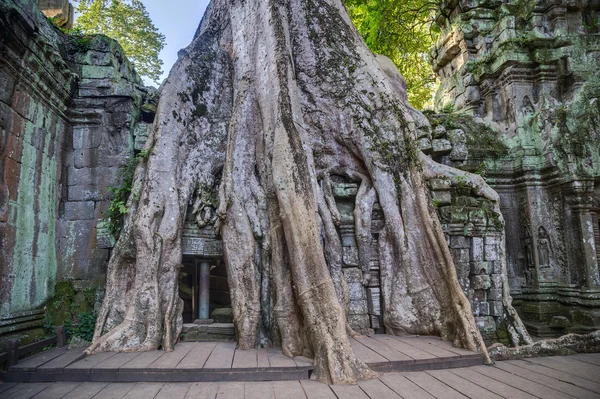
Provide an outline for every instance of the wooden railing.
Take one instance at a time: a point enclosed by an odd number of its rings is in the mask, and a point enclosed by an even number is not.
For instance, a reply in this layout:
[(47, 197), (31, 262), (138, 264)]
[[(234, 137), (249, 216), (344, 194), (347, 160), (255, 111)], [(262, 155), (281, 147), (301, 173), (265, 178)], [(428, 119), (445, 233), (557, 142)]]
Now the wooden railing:
[(11, 339), (7, 341), (7, 352), (0, 354), (0, 369), (6, 370), (12, 366), (16, 365), (19, 360), (39, 352), (45, 348), (54, 345), (57, 347), (61, 347), (66, 345), (66, 336), (64, 326), (55, 327), (55, 336), (26, 345), (21, 347), (19, 339)]

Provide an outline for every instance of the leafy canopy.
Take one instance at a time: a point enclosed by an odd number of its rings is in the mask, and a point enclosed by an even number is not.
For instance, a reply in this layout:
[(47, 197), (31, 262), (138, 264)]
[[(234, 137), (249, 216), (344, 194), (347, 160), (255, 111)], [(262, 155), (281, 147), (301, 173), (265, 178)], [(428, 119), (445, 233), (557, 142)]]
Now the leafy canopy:
[(163, 61), (159, 58), (159, 54), (165, 45), (165, 36), (159, 32), (152, 22), (141, 0), (80, 0), (78, 8), (79, 16), (75, 23), (75, 28), (85, 34), (103, 34), (117, 40), (122, 47), (125, 54), (134, 66), (139, 75), (148, 77), (156, 82), (161, 77)]
[(397, 66), (399, 70), (406, 80), (409, 101), (416, 109), (422, 109), (431, 105), (434, 92), (437, 87), (436, 78), (428, 61), (427, 53), (434, 43), (438, 33), (436, 25), (432, 23), (439, 5), (436, 1), (426, 0), (344, 0), (352, 20), (368, 46), (375, 53), (382, 54), (390, 58)]

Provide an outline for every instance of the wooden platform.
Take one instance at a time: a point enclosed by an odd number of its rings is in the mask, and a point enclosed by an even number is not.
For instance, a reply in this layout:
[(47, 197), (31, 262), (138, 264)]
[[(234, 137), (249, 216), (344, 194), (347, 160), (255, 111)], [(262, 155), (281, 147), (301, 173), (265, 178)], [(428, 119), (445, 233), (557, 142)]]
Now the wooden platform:
[[(52, 349), (22, 361), (0, 376), (4, 381), (19, 382), (51, 382), (55, 381), (90, 382), (195, 382), (218, 381), (275, 381), (308, 379), (313, 369), (312, 361), (304, 357), (288, 358), (275, 348), (251, 350), (236, 350), (236, 342), (185, 342), (177, 344), (173, 352), (154, 351), (137, 353), (102, 353), (85, 357), (82, 350), (60, 348)], [(359, 337), (351, 341), (355, 354), (374, 370), (383, 372), (400, 371), (436, 370), (477, 365), (483, 363), (481, 354), (455, 348), (448, 342), (435, 337), (396, 337), (385, 335), (377, 335), (370, 337)]]

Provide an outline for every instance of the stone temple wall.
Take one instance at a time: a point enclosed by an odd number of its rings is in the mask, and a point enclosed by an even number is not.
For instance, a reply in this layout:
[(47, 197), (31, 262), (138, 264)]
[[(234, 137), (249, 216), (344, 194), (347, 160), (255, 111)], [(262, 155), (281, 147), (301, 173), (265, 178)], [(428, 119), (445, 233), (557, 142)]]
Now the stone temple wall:
[[(53, 293), (57, 281), (71, 279), (80, 286), (103, 284), (108, 252), (97, 245), (96, 226), (110, 199), (109, 185), (114, 185), (118, 171), (134, 154), (135, 133), (146, 134), (148, 129), (141, 111), (144, 101), (154, 94), (144, 88), (117, 43), (105, 37), (68, 37), (54, 27), (38, 9), (36, 1), (20, 0), (0, 0), (0, 306), (0, 340), (19, 333), (24, 343), (44, 333), (39, 328), (44, 323), (41, 308)], [(22, 329), (28, 329), (29, 338), (23, 336)]]
[(600, 327), (600, 279), (598, 268), (600, 241), (598, 221), (600, 213), (600, 2), (548, 0), (477, 0), (473, 1), (451, 0), (444, 2), (437, 22), (443, 31), (431, 54), (432, 64), (441, 81), (435, 104), (437, 112), (446, 112), (444, 118), (453, 119), (459, 129), (468, 115), (494, 133), (496, 142), (472, 139), (466, 146), (467, 153), (458, 164), (450, 155), (441, 161), (473, 171), (484, 171), (486, 179), (500, 195), (505, 222), (508, 269), (514, 303), (531, 333), (543, 336), (559, 335), (568, 332), (588, 332)]

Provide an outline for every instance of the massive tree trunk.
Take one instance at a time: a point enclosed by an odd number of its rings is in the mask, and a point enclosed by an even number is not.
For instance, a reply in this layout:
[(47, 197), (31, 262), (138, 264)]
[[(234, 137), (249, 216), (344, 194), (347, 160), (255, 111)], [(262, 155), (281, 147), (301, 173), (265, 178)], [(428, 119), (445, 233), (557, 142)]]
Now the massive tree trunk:
[[(373, 372), (353, 354), (349, 341), (346, 314), (348, 292), (341, 271), (341, 244), (336, 228), (340, 218), (331, 191), (331, 176), (359, 183), (355, 215), (359, 258), (363, 267), (370, 257), (370, 218), (376, 198), (381, 205), (386, 222), (380, 236), (384, 324), (391, 334), (431, 334), (454, 340), (456, 345), (486, 352), (467, 301), (458, 284), (453, 262), (423, 180), (431, 161), (420, 154), (416, 147), (417, 129), (428, 128), (424, 118), (408, 105), (402, 78), (387, 60), (370, 53), (351, 23), (341, 0), (212, 0), (191, 45), (182, 52), (162, 90), (155, 126), (146, 146), (151, 155), (139, 165), (128, 217), (109, 264), (107, 292), (89, 353), (105, 351), (171, 350), (181, 331), (181, 301), (178, 297), (177, 275), (181, 260), (181, 231), (188, 207), (192, 203), (202, 223), (210, 222), (210, 191), (219, 191), (216, 227), (223, 240), (236, 331), (240, 349), (275, 344), (288, 356), (303, 355), (315, 357), (316, 377), (323, 381), (341, 383), (374, 376)], [(492, 190), (481, 188), (482, 195), (495, 196)], [(467, 181), (485, 184), (473, 177)]]

